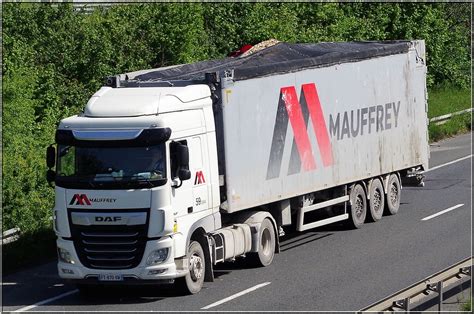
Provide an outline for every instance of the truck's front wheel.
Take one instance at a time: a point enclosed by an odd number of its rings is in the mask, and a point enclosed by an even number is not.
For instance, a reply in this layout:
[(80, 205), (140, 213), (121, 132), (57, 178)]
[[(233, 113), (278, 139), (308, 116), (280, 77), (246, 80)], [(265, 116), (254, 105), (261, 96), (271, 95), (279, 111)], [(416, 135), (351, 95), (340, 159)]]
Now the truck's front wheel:
[(187, 259), (188, 257), (189, 273), (183, 278), (179, 278), (177, 281), (178, 288), (186, 294), (195, 294), (199, 292), (202, 288), (204, 280), (205, 274), (205, 259), (204, 252), (200, 243), (192, 240), (188, 248)]

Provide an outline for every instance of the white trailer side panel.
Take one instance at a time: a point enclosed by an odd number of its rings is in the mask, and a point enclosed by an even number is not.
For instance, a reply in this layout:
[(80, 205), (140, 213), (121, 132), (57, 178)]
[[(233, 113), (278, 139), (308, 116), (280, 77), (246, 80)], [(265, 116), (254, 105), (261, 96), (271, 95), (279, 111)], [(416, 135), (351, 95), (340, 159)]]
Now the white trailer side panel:
[[(426, 67), (424, 61), (424, 41), (418, 41), (407, 53), (391, 55), (357, 62), (347, 63), (283, 74), (233, 82), (229, 80), (222, 85), (225, 162), (225, 179), (227, 190), (227, 211), (232, 212), (379, 175), (420, 165), (427, 169), (429, 155), (427, 131)], [(321, 110), (318, 110), (318, 97)]]

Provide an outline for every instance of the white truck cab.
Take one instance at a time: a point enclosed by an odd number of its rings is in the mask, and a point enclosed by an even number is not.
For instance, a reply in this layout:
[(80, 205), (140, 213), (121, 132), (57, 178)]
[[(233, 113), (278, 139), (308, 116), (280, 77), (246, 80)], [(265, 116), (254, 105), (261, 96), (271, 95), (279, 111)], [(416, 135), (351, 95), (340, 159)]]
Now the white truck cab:
[(58, 269), (61, 277), (66, 279), (115, 280), (168, 280), (185, 276), (188, 272), (186, 260), (186, 247), (192, 232), (199, 228), (206, 234), (221, 227), (215, 129), (209, 87), (205, 85), (192, 85), (185, 87), (114, 88), (104, 87), (94, 94), (86, 106), (83, 114), (67, 118), (61, 121), (56, 134), (57, 150), (56, 195), (54, 211), (59, 257)]

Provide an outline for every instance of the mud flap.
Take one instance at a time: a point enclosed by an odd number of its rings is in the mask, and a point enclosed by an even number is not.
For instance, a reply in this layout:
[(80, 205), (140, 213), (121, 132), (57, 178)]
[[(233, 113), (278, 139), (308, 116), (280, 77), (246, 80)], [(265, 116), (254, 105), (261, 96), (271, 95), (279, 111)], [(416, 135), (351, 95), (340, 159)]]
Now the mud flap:
[(210, 252), (209, 238), (208, 240), (207, 236), (203, 236), (202, 238), (201, 236), (199, 241), (203, 249), (206, 262), (205, 265), (205, 274), (204, 281), (207, 282), (214, 282), (213, 263)]

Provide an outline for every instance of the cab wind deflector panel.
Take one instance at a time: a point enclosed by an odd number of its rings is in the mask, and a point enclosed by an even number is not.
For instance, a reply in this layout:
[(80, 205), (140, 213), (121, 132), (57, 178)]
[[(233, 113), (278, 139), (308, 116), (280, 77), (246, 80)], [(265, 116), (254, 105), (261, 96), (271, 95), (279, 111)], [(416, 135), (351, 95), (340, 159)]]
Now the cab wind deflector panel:
[(74, 135), (72, 130), (57, 130), (55, 138), (57, 144), (68, 145), (82, 147), (135, 147), (152, 145), (156, 145), (164, 142), (170, 138), (171, 134), (171, 128), (158, 128), (156, 129), (144, 129), (136, 138), (120, 140), (98, 139), (95, 140), (91, 139), (85, 140), (81, 139), (77, 139)]

